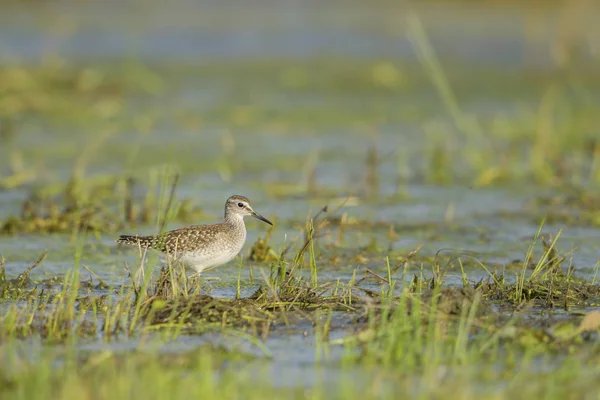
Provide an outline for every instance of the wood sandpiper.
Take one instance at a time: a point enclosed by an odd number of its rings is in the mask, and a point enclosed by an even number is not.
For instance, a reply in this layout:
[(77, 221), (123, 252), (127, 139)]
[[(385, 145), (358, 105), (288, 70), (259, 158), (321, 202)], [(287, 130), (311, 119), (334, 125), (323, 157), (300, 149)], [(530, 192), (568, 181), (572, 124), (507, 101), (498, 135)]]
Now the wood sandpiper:
[(268, 224), (273, 225), (270, 221), (254, 211), (246, 197), (237, 195), (233, 195), (226, 200), (225, 207), (224, 220), (220, 223), (205, 225), (194, 225), (169, 231), (159, 235), (151, 236), (121, 235), (116, 243), (139, 246), (140, 248), (158, 250), (166, 254), (169, 262), (177, 262), (193, 269), (199, 274), (203, 271), (225, 264), (237, 256), (242, 249), (246, 239), (246, 229), (243, 216), (252, 216)]

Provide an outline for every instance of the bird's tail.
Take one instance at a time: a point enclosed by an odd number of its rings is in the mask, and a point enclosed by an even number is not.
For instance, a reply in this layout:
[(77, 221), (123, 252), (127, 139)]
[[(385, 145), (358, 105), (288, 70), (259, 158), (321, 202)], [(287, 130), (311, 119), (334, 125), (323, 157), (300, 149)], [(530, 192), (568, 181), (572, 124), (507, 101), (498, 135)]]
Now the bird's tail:
[(125, 235), (120, 235), (119, 240), (118, 238), (117, 243), (121, 244), (138, 246), (144, 248), (154, 247), (156, 241), (154, 236), (147, 236)]

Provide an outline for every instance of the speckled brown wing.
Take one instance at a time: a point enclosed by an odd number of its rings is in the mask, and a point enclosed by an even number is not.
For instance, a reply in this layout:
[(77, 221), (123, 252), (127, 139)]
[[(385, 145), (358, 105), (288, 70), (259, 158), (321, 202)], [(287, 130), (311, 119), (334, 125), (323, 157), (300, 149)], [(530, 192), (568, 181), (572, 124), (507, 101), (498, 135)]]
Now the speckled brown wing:
[(220, 234), (223, 229), (222, 224), (213, 224), (215, 225), (192, 226), (173, 230), (157, 236), (147, 236), (121, 235), (116, 243), (131, 245), (158, 250), (165, 253), (172, 254), (187, 252), (192, 252), (204, 247), (208, 243), (215, 239)]
[(164, 239), (164, 243), (162, 251), (171, 254), (193, 252), (206, 247), (218, 237), (224, 229), (223, 224), (214, 224), (212, 225), (192, 226), (178, 229), (166, 233)]

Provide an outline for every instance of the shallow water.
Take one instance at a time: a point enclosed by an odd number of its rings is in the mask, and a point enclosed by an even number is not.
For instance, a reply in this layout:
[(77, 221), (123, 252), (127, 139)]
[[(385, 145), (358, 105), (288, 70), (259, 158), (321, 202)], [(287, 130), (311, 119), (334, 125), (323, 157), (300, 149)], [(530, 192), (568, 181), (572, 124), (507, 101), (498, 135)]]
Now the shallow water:
[[(333, 54), (361, 58), (414, 58), (409, 41), (403, 35), (406, 24), (404, 17), (411, 10), (403, 4), (391, 1), (378, 1), (375, 8), (357, 1), (345, 2), (343, 6), (333, 1), (305, 4), (298, 2), (274, 3), (268, 1), (256, 2), (252, 10), (239, 13), (242, 2), (230, 1), (216, 3), (204, 2), (178, 1), (168, 6), (158, 2), (146, 2), (142, 4), (118, 4), (55, 2), (33, 9), (27, 5), (11, 4), (4, 16), (0, 35), (3, 39), (0, 48), (4, 59), (34, 60), (49, 52), (57, 52), (70, 59), (122, 59), (133, 55), (148, 60), (203, 60), (208, 57), (232, 60), (279, 57), (310, 57)], [(434, 4), (411, 9), (421, 13), (431, 32), (434, 42), (443, 55), (475, 62), (501, 63), (508, 68), (523, 63), (523, 55), (528, 43), (524, 39), (523, 19), (533, 18), (538, 25), (531, 36), (540, 42), (552, 40), (543, 33), (552, 32), (557, 10), (536, 8), (530, 12), (516, 7), (490, 6), (485, 8), (470, 4)], [(551, 56), (547, 50), (527, 55), (527, 61), (539, 67), (547, 66)], [(482, 41), (476, 36), (484, 28), (488, 40)], [(593, 15), (588, 15), (589, 22), (593, 22)]]
[[(423, 244), (420, 254), (433, 255), (440, 249), (450, 249), (440, 257), (448, 257), (466, 249), (482, 261), (501, 265), (523, 259), (541, 222), (540, 215), (531, 213), (527, 201), (551, 189), (520, 185), (480, 188), (459, 180), (454, 184), (432, 185), (421, 174), (428, 142), (421, 125), (450, 122), (430, 84), (419, 84), (391, 96), (375, 92), (365, 99), (341, 88), (294, 92), (280, 85), (254, 87), (243, 78), (245, 67), (254, 68), (259, 60), (298, 66), (313, 74), (319, 73), (310, 60), (332, 59), (371, 63), (390, 60), (399, 64), (409, 83), (418, 60), (406, 34), (405, 7), (383, 1), (381, 7), (371, 7), (359, 2), (345, 4), (343, 13), (331, 3), (306, 7), (295, 1), (263, 5), (249, 13), (236, 13), (239, 2), (223, 2), (220, 6), (181, 1), (176, 3), (147, 5), (48, 3), (33, 10), (21, 4), (4, 5), (0, 17), (0, 62), (36, 64), (45, 59), (60, 58), (74, 65), (149, 63), (164, 89), (157, 95), (127, 97), (122, 118), (126, 120), (147, 112), (156, 116), (157, 124), (144, 136), (128, 125), (122, 126), (94, 153), (87, 169), (87, 175), (121, 174), (126, 168), (145, 178), (145, 169), (175, 163), (183, 174), (176, 198), (188, 198), (207, 214), (198, 224), (220, 220), (224, 198), (233, 193), (248, 195), (257, 211), (278, 222), (270, 241), (276, 251), (292, 241), (299, 247), (304, 220), (326, 204), (333, 208), (351, 194), (353, 200), (339, 212), (351, 219), (382, 223), (374, 228), (348, 226), (337, 251), (351, 254), (375, 240), (380, 249), (363, 262), (344, 259), (340, 265), (330, 265), (319, 249), (336, 242), (338, 229), (334, 226), (318, 244), (320, 281), (350, 280), (355, 269), (361, 277), (367, 268), (385, 275), (387, 255), (401, 256)], [(449, 65), (448, 75), (461, 77), (451, 66), (465, 64), (519, 76), (533, 70), (554, 70), (551, 34), (526, 34), (523, 21), (533, 17), (540, 32), (551, 31), (560, 10), (547, 9), (535, 13), (513, 8), (438, 5), (416, 9), (441, 60)], [(17, 276), (46, 249), (49, 257), (31, 274), (35, 280), (62, 274), (84, 263), (109, 284), (118, 285), (127, 281), (124, 265), (136, 266), (139, 261), (136, 249), (116, 249), (117, 233), (99, 235), (23, 235), (2, 237), (0, 253), (6, 260), (6, 275)], [(23, 123), (13, 145), (21, 150), (26, 162), (40, 162), (47, 170), (33, 186), (69, 179), (74, 160), (97, 132), (95, 128), (59, 127), (46, 121)], [(315, 335), (308, 320), (270, 336), (265, 343), (274, 356), (268, 367), (275, 383), (310, 387), (316, 380), (341, 371), (315, 369)], [(548, 224), (542, 230), (550, 235), (562, 230), (559, 247), (564, 253), (573, 250), (572, 261), (580, 278), (592, 278), (600, 255), (600, 227)], [(482, 114), (508, 112), (538, 101), (536, 92), (512, 99), (488, 89), (464, 98), (463, 109)], [(158, 341), (162, 351), (183, 352), (207, 343), (230, 344), (253, 354), (261, 353), (249, 344), (210, 334), (182, 336), (170, 343)], [(220, 280), (212, 285), (211, 296), (233, 298), (238, 277), (238, 261), (209, 272)], [(269, 265), (245, 262), (240, 275), (243, 296), (248, 296), (261, 285), (261, 269), (268, 277)], [(20, 204), (29, 194), (30, 187), (0, 191), (0, 219), (20, 212)], [(364, 197), (367, 149), (375, 145), (379, 156), (377, 196)], [(81, 350), (136, 350), (138, 339), (110, 342), (92, 340), (81, 343)], [(236, 126), (230, 116), (243, 107), (257, 110), (257, 115), (274, 114), (274, 121)], [(278, 125), (277, 116), (293, 110), (315, 110), (310, 121)], [(242, 255), (267, 230), (265, 225), (249, 220), (248, 243)], [(348, 334), (347, 318), (334, 316), (332, 337)], [(195, 76), (194, 67), (227, 65), (228, 72)], [(407, 283), (421, 268), (416, 262), (394, 277)], [(306, 193), (306, 176), (313, 163), (317, 194)], [(141, 142), (135, 165), (129, 169), (126, 155)], [(447, 283), (461, 284), (460, 270), (450, 269)], [(468, 277), (475, 281), (488, 276), (484, 270), (472, 269)], [(127, 231), (153, 234), (155, 226), (140, 226)], [(333, 348), (332, 360), (341, 357), (342, 348)], [(177, 112), (193, 117), (187, 126)], [(346, 116), (357, 118), (340, 126), (336, 124)], [(393, 224), (398, 237), (389, 238), (389, 225)], [(0, 148), (0, 158), (6, 160), (9, 150)], [(254, 282), (249, 277), (249, 265), (253, 266)], [(182, 225), (174, 221), (169, 228)]]

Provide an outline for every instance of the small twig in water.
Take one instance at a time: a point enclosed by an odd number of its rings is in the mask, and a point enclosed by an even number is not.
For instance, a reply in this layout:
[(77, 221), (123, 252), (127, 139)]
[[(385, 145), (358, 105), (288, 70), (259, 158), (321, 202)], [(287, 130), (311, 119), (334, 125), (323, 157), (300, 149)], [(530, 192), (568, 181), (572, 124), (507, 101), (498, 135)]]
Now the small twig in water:
[(18, 285), (19, 286), (23, 286), (25, 283), (29, 278), (29, 273), (41, 263), (45, 258), (49, 250), (45, 250), (32, 265), (31, 265), (22, 273), (17, 277)]

